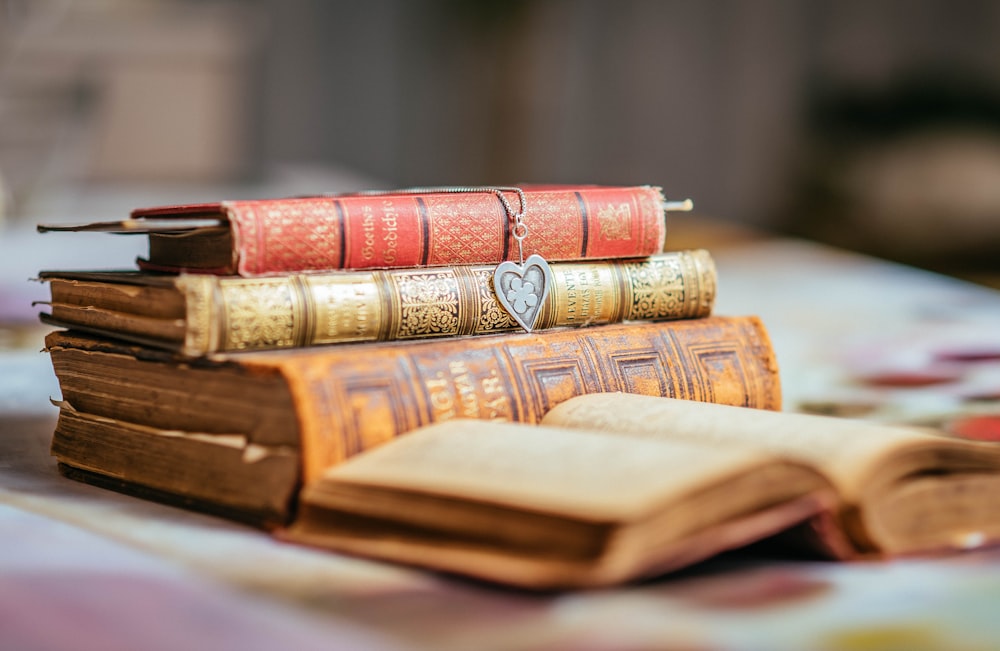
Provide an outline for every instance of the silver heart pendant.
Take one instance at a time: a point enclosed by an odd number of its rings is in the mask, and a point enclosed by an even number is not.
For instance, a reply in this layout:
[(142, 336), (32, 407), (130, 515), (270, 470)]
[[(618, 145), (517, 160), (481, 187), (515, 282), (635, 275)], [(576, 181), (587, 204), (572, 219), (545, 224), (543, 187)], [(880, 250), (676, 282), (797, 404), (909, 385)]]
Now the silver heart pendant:
[(525, 331), (531, 332), (549, 292), (552, 281), (552, 272), (546, 260), (537, 254), (533, 254), (521, 265), (508, 261), (500, 263), (496, 268), (493, 276), (495, 293), (501, 305)]

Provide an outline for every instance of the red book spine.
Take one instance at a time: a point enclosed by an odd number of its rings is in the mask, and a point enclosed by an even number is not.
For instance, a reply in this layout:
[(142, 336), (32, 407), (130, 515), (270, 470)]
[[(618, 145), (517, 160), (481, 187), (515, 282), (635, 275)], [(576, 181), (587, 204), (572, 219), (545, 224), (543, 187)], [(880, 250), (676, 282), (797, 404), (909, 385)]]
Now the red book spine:
[[(310, 270), (379, 268), (490, 263), (518, 259), (518, 246), (511, 233), (513, 223), (494, 192), (355, 195), (270, 200), (232, 201), (223, 204), (232, 228), (240, 275), (261, 275)], [(524, 221), (529, 233), (524, 242), (524, 255), (538, 254), (551, 261), (646, 256), (662, 251), (665, 232), (662, 191), (654, 187), (583, 187), (554, 189), (526, 190), (527, 206)], [(512, 207), (517, 210), (520, 201), (516, 193), (505, 193)]]

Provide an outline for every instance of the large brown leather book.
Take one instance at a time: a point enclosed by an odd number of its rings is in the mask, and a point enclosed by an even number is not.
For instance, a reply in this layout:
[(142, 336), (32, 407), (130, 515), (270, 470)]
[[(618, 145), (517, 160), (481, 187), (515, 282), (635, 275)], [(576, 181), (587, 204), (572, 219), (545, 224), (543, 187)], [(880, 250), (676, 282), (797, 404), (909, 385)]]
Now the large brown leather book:
[(626, 392), (779, 410), (780, 386), (774, 353), (764, 327), (756, 317), (708, 317), (673, 322), (645, 322), (502, 335), (226, 354), (192, 359), (153, 349), (70, 332), (52, 332), (45, 341), (62, 391), (61, 412), (53, 442), (53, 453), (63, 465), (197, 503), (209, 503), (260, 522), (279, 523), (289, 520), (298, 484), (308, 484), (349, 457), (425, 425), (459, 417), (535, 424), (552, 408), (573, 396), (599, 392)]
[(1000, 542), (1000, 446), (956, 439), (914, 429), (665, 398), (616, 393), (579, 396), (554, 407), (536, 427), (453, 421), (424, 429), (346, 461), (304, 488), (297, 522), (281, 535), (288, 539), (360, 555), (407, 563), (523, 587), (546, 589), (613, 584), (674, 569), (714, 553), (783, 531), (813, 530), (816, 550), (844, 557), (930, 553), (969, 549)]
[(147, 269), (166, 271), (197, 270), (213, 273), (253, 276), (337, 270), (468, 264), (491, 264), (519, 258), (514, 213), (521, 213), (528, 235), (523, 239), (524, 256), (539, 254), (548, 261), (648, 256), (663, 250), (666, 204), (659, 188), (648, 186), (622, 187), (600, 186), (526, 186), (522, 188), (455, 188), (220, 202), (136, 209), (127, 220), (72, 226), (39, 226), (42, 231), (89, 230), (148, 235), (150, 255), (139, 263)]
[[(284, 348), (308, 345), (490, 334), (520, 327), (501, 305), (493, 289), (493, 266), (476, 265), (287, 275), (264, 278), (195, 274), (169, 275), (138, 272), (42, 272), (39, 277), (50, 285), (50, 313), (42, 313), (42, 321), (197, 356), (223, 351)], [(716, 271), (708, 251), (696, 250), (660, 254), (641, 259), (552, 263), (552, 286), (533, 329), (588, 326), (632, 320), (661, 320), (706, 317), (711, 311), (716, 292)]]

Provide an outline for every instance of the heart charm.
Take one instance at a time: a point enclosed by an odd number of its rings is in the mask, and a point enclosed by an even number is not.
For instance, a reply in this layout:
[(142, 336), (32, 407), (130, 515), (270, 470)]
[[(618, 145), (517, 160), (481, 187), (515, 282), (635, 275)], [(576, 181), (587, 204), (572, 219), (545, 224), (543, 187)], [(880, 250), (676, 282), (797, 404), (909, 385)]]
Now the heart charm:
[(508, 261), (503, 262), (496, 267), (493, 277), (496, 297), (502, 306), (525, 331), (531, 332), (548, 294), (552, 281), (552, 272), (547, 262), (540, 256), (534, 253), (521, 265)]

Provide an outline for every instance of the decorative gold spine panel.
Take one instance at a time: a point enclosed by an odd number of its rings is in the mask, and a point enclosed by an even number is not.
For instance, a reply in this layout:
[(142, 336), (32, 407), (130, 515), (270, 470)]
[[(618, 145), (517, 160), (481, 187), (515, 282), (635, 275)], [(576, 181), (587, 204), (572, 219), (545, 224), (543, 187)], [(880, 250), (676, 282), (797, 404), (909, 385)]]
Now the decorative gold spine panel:
[[(202, 276), (184, 276), (178, 281), (186, 295), (188, 330), (184, 353), (196, 355), (225, 351), (485, 334), (518, 329), (517, 325), (496, 299), (492, 286), (493, 265), (464, 266), (343, 272), (334, 274), (253, 278)], [(715, 266), (707, 250), (663, 253), (643, 259), (552, 264), (553, 286), (535, 329), (596, 325), (631, 320), (662, 320), (704, 317), (710, 315), (716, 292)]]

